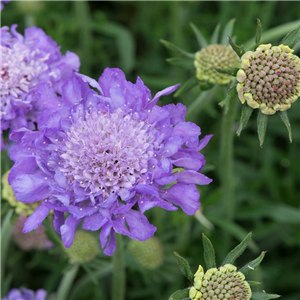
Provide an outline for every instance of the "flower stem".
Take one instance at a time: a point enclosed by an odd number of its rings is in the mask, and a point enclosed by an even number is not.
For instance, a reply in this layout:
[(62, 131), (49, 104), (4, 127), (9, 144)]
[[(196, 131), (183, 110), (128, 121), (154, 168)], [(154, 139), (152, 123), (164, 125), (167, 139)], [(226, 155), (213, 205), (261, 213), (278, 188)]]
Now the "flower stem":
[(115, 234), (116, 240), (116, 248), (115, 253), (114, 253), (112, 258), (113, 264), (113, 269), (112, 290), (112, 296), (111, 300), (124, 300), (125, 298), (125, 279), (126, 281), (125, 272), (125, 267), (124, 258), (123, 247), (122, 236), (119, 234)]
[(78, 272), (79, 268), (79, 264), (74, 264), (70, 269), (66, 271), (62, 280), (60, 283), (57, 293), (56, 297), (58, 298), (56, 299), (68, 299), (68, 295), (72, 286), (74, 280)]
[(233, 126), (237, 110), (238, 102), (236, 97), (232, 97), (228, 102), (228, 106), (225, 110), (223, 114), (221, 126), (220, 164), (220, 171), (221, 191), (224, 211), (226, 220), (230, 221), (234, 218), (235, 204), (234, 190), (233, 171), (233, 147), (234, 133)]

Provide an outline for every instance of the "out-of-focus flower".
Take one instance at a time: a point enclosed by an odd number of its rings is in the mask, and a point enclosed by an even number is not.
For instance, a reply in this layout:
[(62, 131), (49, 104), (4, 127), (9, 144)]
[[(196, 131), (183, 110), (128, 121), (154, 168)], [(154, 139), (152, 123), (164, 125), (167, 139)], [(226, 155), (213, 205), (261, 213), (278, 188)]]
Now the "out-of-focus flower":
[(163, 249), (162, 245), (159, 240), (155, 237), (151, 237), (151, 238), (143, 242), (134, 240), (131, 240), (128, 245), (128, 249), (133, 255), (137, 262), (138, 262), (144, 267), (151, 270), (158, 269), (156, 268), (160, 267), (163, 262)]
[[(210, 240), (203, 234), (204, 258), (205, 263), (208, 270), (205, 272), (203, 267), (199, 265), (197, 272), (193, 274), (187, 261), (177, 253), (175, 252), (178, 262), (180, 270), (193, 285), (189, 288), (177, 291), (170, 296), (168, 300), (183, 300), (187, 299), (196, 300), (221, 300), (225, 299), (232, 300), (240, 300), (261, 299), (263, 300), (279, 298), (281, 296), (274, 294), (268, 294), (264, 292), (252, 292), (250, 286), (250, 282), (247, 282), (245, 275), (259, 266), (265, 255), (265, 252), (262, 252), (259, 257), (249, 262), (243, 267), (239, 269), (233, 265), (235, 261), (245, 250), (251, 241), (252, 233), (249, 233), (242, 242), (231, 251), (226, 257), (219, 268), (216, 267), (215, 254), (214, 248)], [(251, 284), (256, 285), (261, 284), (258, 282), (251, 282)]]
[(99, 243), (95, 237), (90, 233), (86, 231), (82, 230), (78, 230), (75, 235), (74, 240), (71, 247), (69, 248), (65, 248), (65, 250), (72, 263), (83, 263), (88, 262), (93, 260), (99, 252)]
[(2, 195), (3, 199), (7, 200), (12, 207), (14, 207), (15, 211), (18, 215), (27, 216), (31, 215), (39, 205), (41, 203), (36, 202), (32, 203), (27, 203), (25, 204), (17, 200), (14, 194), (14, 192), (11, 186), (8, 182), (8, 175), (10, 171), (9, 169), (2, 177)]
[(26, 216), (19, 216), (18, 222), (13, 226), (13, 239), (20, 248), (24, 250), (31, 250), (35, 249), (39, 250), (48, 249), (52, 247), (53, 245), (51, 241), (49, 241), (46, 235), (44, 226), (42, 225), (32, 232), (28, 233), (23, 233), (22, 231), (26, 220)]
[(234, 78), (232, 75), (218, 72), (217, 69), (234, 69), (240, 67), (240, 60), (238, 56), (229, 45), (228, 36), (231, 34), (235, 20), (233, 19), (226, 24), (221, 39), (219, 35), (220, 25), (217, 26), (210, 41), (207, 41), (199, 30), (192, 23), (191, 25), (200, 48), (195, 54), (189, 53), (170, 43), (164, 40), (160, 40), (166, 47), (174, 51), (181, 56), (167, 59), (170, 63), (181, 67), (185, 67), (189, 69), (193, 67), (196, 68), (195, 75), (191, 78), (175, 93), (175, 97), (179, 96), (198, 84), (202, 90), (210, 89), (214, 84), (225, 85), (231, 83)]
[(4, 9), (4, 5), (2, 4), (5, 4), (11, 1), (9, 0), (1, 0), (0, 3), (0, 10), (2, 11)]
[(40, 112), (48, 107), (58, 107), (60, 102), (52, 102), (45, 98), (38, 98), (35, 94), (35, 88), (38, 83), (43, 82), (50, 83), (53, 87), (53, 92), (61, 94), (61, 87), (64, 80), (72, 77), (74, 72), (79, 70), (80, 63), (77, 55), (71, 52), (67, 51), (65, 55), (62, 55), (58, 46), (42, 29), (35, 27), (26, 28), (23, 36), (16, 31), (17, 25), (12, 25), (11, 30), (7, 26), (1, 27), (1, 76), (0, 80), (1, 98), (1, 105), (0, 109), (1, 115), (1, 126), (2, 132), (7, 129), (14, 130), (25, 127), (33, 129), (38, 116)]
[[(94, 80), (82, 75), (67, 81), (62, 88), (62, 100), (64, 104), (59, 110), (49, 108), (38, 120), (39, 131), (21, 130), (15, 131), (11, 137), (19, 141), (10, 154), (15, 163), (9, 175), (9, 181), (13, 188), (17, 199), (22, 202), (29, 203), (43, 200), (41, 204), (27, 220), (24, 227), (24, 232), (28, 232), (38, 227), (47, 216), (50, 210), (54, 210), (54, 228), (59, 232), (66, 247), (71, 247), (77, 226), (82, 222), (82, 229), (95, 231), (101, 228), (100, 241), (105, 254), (111, 255), (115, 249), (114, 232), (142, 241), (149, 239), (157, 229), (148, 222), (144, 214), (146, 210), (156, 206), (169, 210), (178, 210), (174, 205), (181, 207), (186, 214), (193, 215), (199, 207), (199, 192), (194, 184), (205, 185), (212, 181), (200, 172), (205, 163), (204, 156), (199, 152), (209, 142), (211, 134), (199, 141), (200, 129), (197, 125), (184, 120), (186, 108), (181, 104), (158, 107), (156, 104), (160, 97), (172, 93), (178, 86), (169, 87), (158, 93), (151, 100), (151, 93), (139, 77), (135, 84), (127, 81), (122, 70), (106, 68), (99, 80), (99, 84)], [(40, 84), (37, 93), (51, 101), (55, 95), (47, 84)], [(87, 82), (100, 91), (101, 96), (88, 86)], [(173, 171), (173, 167), (182, 167), (182, 172)], [(65, 221), (64, 213), (68, 215)]]
[(31, 290), (25, 288), (22, 288), (18, 289), (13, 289), (5, 296), (3, 300), (46, 300), (47, 293), (45, 290), (41, 289), (40, 289), (35, 292)]
[(241, 58), (242, 62), (241, 67), (237, 73), (237, 79), (239, 83), (237, 85), (237, 90), (240, 101), (243, 103), (247, 102), (247, 105), (253, 108), (259, 108), (261, 112), (268, 115), (276, 113), (276, 111), (284, 111), (290, 108), (292, 103), (296, 101), (300, 95), (300, 60), (298, 56), (291, 54), (295, 51), (284, 45), (274, 46), (270, 44), (258, 46), (255, 51), (247, 51)]

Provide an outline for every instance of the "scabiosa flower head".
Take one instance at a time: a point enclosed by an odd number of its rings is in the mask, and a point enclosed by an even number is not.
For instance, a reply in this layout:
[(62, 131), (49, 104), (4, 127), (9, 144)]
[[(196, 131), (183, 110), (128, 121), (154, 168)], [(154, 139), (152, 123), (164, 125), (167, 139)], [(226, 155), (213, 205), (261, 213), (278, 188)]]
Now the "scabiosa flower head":
[(258, 46), (255, 51), (248, 51), (241, 57), (242, 63), (237, 75), (238, 82), (237, 89), (239, 98), (242, 103), (246, 101), (249, 106), (253, 108), (259, 108), (261, 112), (268, 115), (276, 113), (276, 111), (284, 111), (290, 108), (291, 104), (297, 100), (300, 95), (300, 60), (298, 56), (291, 54), (295, 51), (284, 45), (274, 46), (270, 44)]
[(194, 66), (196, 67), (196, 76), (198, 80), (208, 82), (212, 84), (217, 84), (224, 85), (230, 83), (234, 78), (233, 76), (226, 74), (219, 73), (216, 69), (227, 69), (236, 68), (240, 66), (240, 62), (239, 58), (236, 53), (232, 50), (231, 46), (224, 45), (218, 44), (214, 44), (206, 47), (197, 52), (195, 56)]
[(156, 268), (160, 267), (163, 262), (163, 249), (162, 245), (158, 239), (155, 236), (143, 242), (135, 240), (131, 240), (128, 245), (128, 249), (133, 255), (137, 262), (144, 267), (151, 270), (158, 269)]
[(237, 268), (231, 264), (227, 264), (219, 268), (212, 268), (208, 270), (204, 273), (203, 267), (200, 265), (197, 271), (194, 276), (194, 283), (192, 288), (190, 289), (189, 294), (190, 299), (197, 300), (203, 299), (220, 300), (224, 299), (239, 300), (247, 300), (251, 298), (252, 294), (249, 284), (245, 279), (245, 276), (241, 272), (237, 272)]
[(1, 12), (4, 8), (4, 5), (2, 4), (5, 4), (11, 1), (9, 0), (1, 0), (0, 3), (0, 10)]
[(60, 49), (57, 45), (42, 29), (35, 27), (26, 28), (23, 36), (16, 31), (17, 25), (12, 25), (10, 32), (7, 26), (1, 28), (1, 76), (0, 80), (1, 98), (1, 123), (2, 131), (8, 129), (14, 130), (23, 127), (33, 128), (33, 122), (35, 122), (40, 111), (48, 106), (54, 105), (44, 99), (37, 100), (32, 93), (34, 89), (39, 82), (47, 82), (53, 86), (54, 92), (61, 93), (62, 82), (67, 79), (73, 76), (74, 71), (78, 71), (80, 63), (77, 55), (71, 52), (67, 51), (65, 55), (61, 55)]
[(46, 300), (47, 293), (45, 290), (41, 289), (40, 289), (35, 292), (31, 290), (25, 288), (22, 288), (18, 289), (13, 289), (9, 292), (7, 296), (5, 296), (3, 300)]
[(49, 241), (45, 232), (45, 227), (42, 225), (32, 232), (28, 233), (23, 233), (22, 231), (26, 220), (26, 216), (19, 216), (18, 222), (13, 226), (13, 239), (18, 246), (22, 249), (27, 251), (35, 249), (38, 250), (48, 249), (52, 247), (53, 245), (51, 241)]
[(90, 233), (86, 231), (82, 230), (78, 230), (75, 235), (73, 243), (71, 247), (69, 248), (65, 248), (65, 250), (72, 263), (83, 263), (88, 262), (93, 260), (99, 252), (99, 243), (95, 237)]
[[(98, 82), (82, 75), (67, 81), (62, 88), (62, 100), (64, 104), (59, 110), (49, 109), (38, 119), (39, 131), (21, 130), (13, 132), (12, 137), (20, 141), (11, 151), (11, 158), (16, 162), (8, 178), (19, 201), (27, 203), (44, 200), (41, 204), (25, 223), (24, 232), (28, 232), (36, 228), (46, 217), (52, 208), (54, 212), (54, 227), (59, 232), (66, 247), (71, 246), (77, 226), (82, 222), (82, 229), (95, 231), (101, 229), (100, 238), (102, 249), (107, 245), (104, 253), (110, 255), (115, 251), (114, 232), (142, 241), (149, 239), (157, 229), (147, 221), (144, 211), (156, 206), (169, 210), (176, 210), (175, 204), (182, 208), (184, 212), (190, 215), (194, 214), (199, 207), (199, 192), (194, 184), (208, 184), (212, 181), (200, 172), (205, 163), (204, 156), (199, 152), (208, 142), (212, 135), (206, 136), (199, 141), (200, 127), (184, 120), (186, 108), (181, 104), (159, 107), (155, 104), (161, 96), (169, 94), (175, 90), (178, 85), (167, 88), (158, 93), (151, 100), (151, 93), (139, 77), (135, 84), (127, 81), (122, 70), (106, 68)], [(50, 98), (55, 96), (46, 84), (39, 84), (38, 91), (42, 97)], [(173, 172), (173, 166), (184, 168), (183, 172)], [(88, 86), (87, 82), (100, 91), (101, 96)], [(168, 188), (164, 187), (168, 184), (173, 184)], [(64, 221), (65, 212), (68, 216)]]

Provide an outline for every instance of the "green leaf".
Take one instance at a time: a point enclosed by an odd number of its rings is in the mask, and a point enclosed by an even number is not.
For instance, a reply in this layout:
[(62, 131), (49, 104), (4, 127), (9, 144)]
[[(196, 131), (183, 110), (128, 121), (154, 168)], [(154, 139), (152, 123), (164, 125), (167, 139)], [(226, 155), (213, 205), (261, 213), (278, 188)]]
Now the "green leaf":
[(282, 44), (291, 47), (289, 48), (293, 48), (300, 39), (300, 24), (298, 27), (290, 32), (285, 36), (281, 42)]
[(241, 133), (243, 129), (244, 129), (248, 122), (250, 118), (253, 111), (253, 108), (252, 108), (245, 103), (243, 106), (241, 114), (240, 124), (238, 129), (237, 132), (237, 136), (240, 136)]
[(199, 84), (201, 91), (205, 91), (211, 89), (213, 86), (214, 85), (210, 83), (205, 81), (200, 81)]
[(221, 27), (220, 22), (216, 27), (212, 35), (211, 40), (211, 44), (218, 44), (219, 39), (220, 25)]
[(289, 139), (290, 142), (292, 142), (292, 138), (291, 125), (289, 121), (289, 120), (288, 116), (287, 111), (282, 111), (281, 113), (280, 111), (280, 116), (288, 131)]
[(253, 281), (247, 281), (250, 286), (254, 286), (262, 284), (260, 283), (262, 282)]
[(177, 46), (165, 40), (161, 39), (160, 38), (160, 42), (163, 43), (164, 46), (169, 49), (176, 52), (176, 53), (184, 56), (189, 57), (194, 59), (195, 55), (196, 54), (190, 53), (189, 53), (183, 50)]
[(258, 135), (260, 143), (260, 147), (262, 147), (265, 138), (267, 125), (268, 121), (268, 115), (264, 114), (260, 111), (259, 112), (257, 118), (257, 127)]
[(238, 56), (241, 57), (245, 52), (243, 46), (239, 46), (234, 43), (230, 36), (227, 38), (229, 39), (229, 43), (234, 51), (235, 51)]
[(266, 252), (263, 251), (260, 256), (255, 259), (247, 264), (243, 267), (238, 270), (240, 272), (244, 274), (245, 275), (251, 270), (253, 271), (258, 265), (259, 267), (259, 265), (263, 259), (266, 253)]
[(7, 258), (6, 256), (9, 243), (12, 232), (11, 218), (13, 213), (13, 209), (9, 210), (2, 222), (1, 227), (1, 275), (3, 279), (4, 277), (5, 264), (7, 260)]
[(252, 236), (252, 232), (250, 232), (241, 243), (232, 250), (226, 257), (222, 264), (222, 265), (229, 264), (233, 264), (238, 257), (243, 253), (249, 244), (251, 240)]
[(204, 250), (204, 259), (207, 269), (213, 268), (216, 267), (215, 254), (214, 248), (210, 240), (203, 234), (202, 235), (203, 244)]
[(174, 253), (177, 258), (177, 260), (180, 270), (185, 277), (191, 282), (193, 282), (194, 278), (194, 274), (192, 273), (189, 265), (187, 261), (176, 252), (174, 252)]
[(223, 31), (221, 42), (221, 44), (226, 45), (228, 45), (229, 44), (228, 37), (229, 36), (233, 35), (232, 34), (233, 29), (235, 21), (237, 20), (235, 19), (231, 19), (225, 26), (225, 27)]
[(178, 57), (173, 57), (175, 58), (170, 58), (166, 59), (166, 61), (173, 65), (179, 66), (180, 67), (189, 69), (194, 68), (194, 64), (193, 60), (190, 59), (192, 58)]
[(181, 289), (183, 290), (178, 290), (172, 294), (169, 298), (169, 300), (182, 300), (189, 299), (189, 289)]
[(179, 88), (174, 95), (174, 97), (177, 97), (183, 94), (192, 88), (199, 84), (199, 82), (195, 76), (194, 76), (187, 81), (181, 86)]
[(198, 28), (192, 23), (190, 23), (190, 25), (192, 28), (196, 37), (198, 43), (201, 49), (202, 48), (203, 48), (207, 46), (208, 44), (207, 40), (204, 37)]
[(261, 300), (276, 299), (281, 297), (280, 295), (274, 294), (269, 294), (261, 292), (253, 292), (252, 295), (251, 300)]
[(260, 19), (257, 18), (256, 20), (257, 20), (256, 36), (255, 37), (255, 48), (259, 46), (262, 34), (262, 25)]
[(232, 76), (235, 77), (239, 69), (239, 68), (222, 69), (221, 69), (215, 68), (216, 71), (223, 74), (227, 74)]
[(218, 103), (222, 108), (233, 96), (237, 94), (237, 92), (235, 86), (234, 86), (232, 87), (231, 87), (228, 89), (226, 98), (222, 101)]

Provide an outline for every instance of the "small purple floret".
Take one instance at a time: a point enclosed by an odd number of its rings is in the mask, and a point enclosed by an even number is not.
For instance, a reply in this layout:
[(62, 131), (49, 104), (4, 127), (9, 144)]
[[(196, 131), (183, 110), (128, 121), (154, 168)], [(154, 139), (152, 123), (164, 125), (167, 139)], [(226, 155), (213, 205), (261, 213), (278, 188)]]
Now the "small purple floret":
[(33, 122), (36, 122), (37, 118), (41, 111), (49, 107), (58, 106), (60, 102), (50, 102), (46, 96), (38, 97), (34, 91), (38, 83), (45, 82), (53, 86), (52, 93), (61, 93), (61, 87), (63, 82), (67, 79), (71, 78), (75, 72), (79, 70), (80, 63), (77, 55), (71, 52), (67, 51), (65, 55), (61, 55), (60, 49), (57, 45), (42, 29), (35, 27), (26, 28), (23, 36), (16, 31), (17, 25), (12, 25), (10, 32), (7, 26), (1, 27), (1, 76), (0, 80), (1, 98), (0, 115), (1, 113), (1, 127), (2, 131), (7, 129), (14, 130), (24, 127), (32, 129), (34, 128)]
[(13, 289), (2, 299), (5, 300), (46, 300), (47, 293), (45, 290), (41, 289), (40, 289), (35, 292), (34, 291), (21, 287), (23, 288), (17, 289)]
[[(204, 156), (199, 151), (205, 147), (212, 135), (206, 136), (199, 142), (200, 129), (197, 125), (184, 120), (186, 109), (182, 104), (171, 104), (161, 107), (155, 105), (160, 97), (172, 93), (178, 85), (170, 87), (158, 93), (152, 98), (149, 90), (139, 77), (135, 84), (127, 81), (122, 70), (106, 68), (98, 82), (80, 74), (67, 81), (62, 87), (62, 106), (58, 109), (50, 108), (42, 114), (38, 120), (39, 131), (17, 130), (10, 135), (19, 142), (11, 151), (11, 158), (16, 162), (9, 175), (9, 181), (13, 188), (17, 199), (22, 202), (42, 201), (42, 203), (27, 220), (24, 227), (24, 232), (29, 232), (42, 223), (50, 210), (54, 211), (54, 228), (61, 235), (66, 248), (71, 246), (77, 227), (93, 231), (100, 230), (100, 242), (105, 254), (110, 255), (115, 251), (114, 233), (122, 234), (141, 241), (149, 239), (157, 229), (150, 223), (143, 212), (155, 206), (173, 211), (180, 207), (186, 214), (193, 215), (199, 207), (199, 193), (195, 184), (206, 185), (212, 181), (200, 172), (205, 164)], [(43, 97), (46, 93), (48, 101), (55, 101), (56, 96), (47, 84), (39, 84), (36, 93)], [(99, 90), (100, 95), (90, 86)]]

